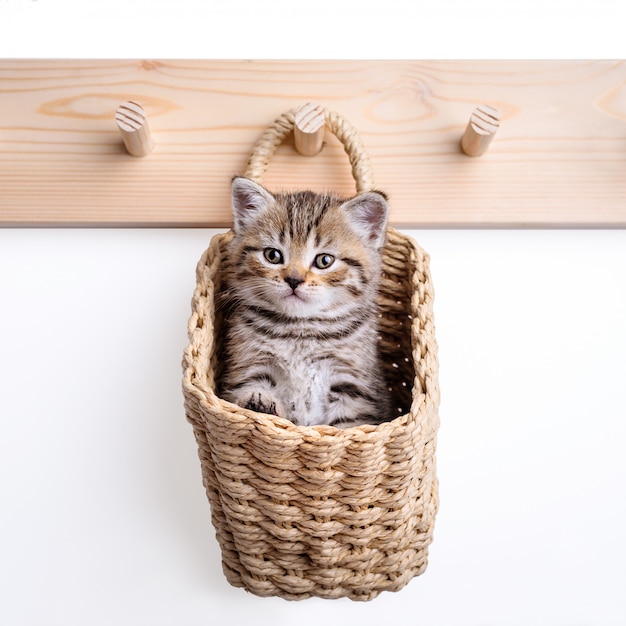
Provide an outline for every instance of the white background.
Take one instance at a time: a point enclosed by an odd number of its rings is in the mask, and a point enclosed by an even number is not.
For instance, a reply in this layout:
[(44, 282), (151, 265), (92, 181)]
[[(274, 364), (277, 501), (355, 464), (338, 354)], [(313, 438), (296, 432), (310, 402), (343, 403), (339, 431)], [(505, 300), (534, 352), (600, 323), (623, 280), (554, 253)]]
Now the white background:
[[(357, 624), (483, 625), (623, 625), (626, 621), (626, 387), (626, 231), (410, 231), (432, 257), (441, 370), (442, 405), (438, 455), (441, 503), (428, 571), (398, 594), (384, 594), (368, 604), (314, 599), (299, 603), (257, 598), (228, 586), (223, 577), (191, 429), (183, 416), (180, 366), (196, 263), (214, 231), (202, 230), (0, 230), (0, 625), (67, 625)], [(495, 18), (502, 3), (456, 4), (365, 3), (351, 23), (370, 27), (339, 47), (332, 37), (311, 52), (288, 26), (269, 38), (258, 32), (293, 10), (296, 2), (249, 4), (252, 20), (234, 19), (242, 2), (202, 9), (198, 3), (178, 3), (176, 11), (161, 3), (94, 3), (0, 0), (0, 57), (169, 57), (296, 58), (626, 57), (615, 44), (623, 38), (624, 8), (606, 0), (590, 6), (543, 2), (539, 20), (528, 4), (515, 3), (501, 28), (483, 19), (481, 37), (458, 38), (483, 17)], [(341, 2), (308, 5), (317, 26), (339, 33), (335, 18), (351, 15)], [(540, 51), (532, 56), (520, 46), (533, 37)]]

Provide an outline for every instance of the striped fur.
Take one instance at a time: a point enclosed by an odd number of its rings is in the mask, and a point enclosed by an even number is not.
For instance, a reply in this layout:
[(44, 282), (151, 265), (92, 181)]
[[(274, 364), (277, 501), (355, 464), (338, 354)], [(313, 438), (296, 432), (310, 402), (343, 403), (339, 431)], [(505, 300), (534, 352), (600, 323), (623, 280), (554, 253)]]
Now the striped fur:
[(387, 217), (387, 207), (384, 195), (378, 192), (369, 192), (347, 200), (332, 195), (307, 192), (273, 194), (248, 179), (238, 177), (233, 180), (234, 237), (229, 250), (227, 276), (222, 303), (228, 328), (225, 344), (225, 368), (220, 392), (225, 399), (247, 408), (284, 417), (299, 425), (328, 424), (343, 428), (364, 423), (378, 423), (390, 419), (390, 404), (378, 357), (378, 313), (375, 301), (381, 273), (380, 250), (383, 244)]

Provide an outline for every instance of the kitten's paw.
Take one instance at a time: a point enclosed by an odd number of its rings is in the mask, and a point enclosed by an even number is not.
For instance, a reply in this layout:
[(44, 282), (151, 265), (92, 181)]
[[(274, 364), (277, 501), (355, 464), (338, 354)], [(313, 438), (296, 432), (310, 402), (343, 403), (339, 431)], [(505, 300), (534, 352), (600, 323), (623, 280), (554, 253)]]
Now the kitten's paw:
[(284, 416), (284, 412), (281, 403), (266, 392), (261, 391), (259, 392), (253, 392), (242, 404), (243, 408), (249, 409), (257, 412), (280, 416)]

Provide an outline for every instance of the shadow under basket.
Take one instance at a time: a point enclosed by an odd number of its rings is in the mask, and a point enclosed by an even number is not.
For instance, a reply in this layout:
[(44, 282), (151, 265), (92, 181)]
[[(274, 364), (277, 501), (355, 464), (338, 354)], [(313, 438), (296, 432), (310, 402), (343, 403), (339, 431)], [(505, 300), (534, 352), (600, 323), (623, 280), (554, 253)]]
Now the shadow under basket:
[(438, 501), (435, 455), (439, 400), (437, 349), (433, 319), (433, 292), (427, 256), (411, 238), (389, 227), (383, 257), (383, 277), (379, 296), (381, 345), (388, 383), (396, 401), (398, 417), (390, 422), (341, 430), (330, 426), (299, 427), (282, 418), (246, 410), (217, 397), (223, 321), (214, 303), (221, 286), (220, 270), (231, 232), (215, 236), (197, 266), (197, 282), (189, 325), (189, 343), (184, 354), (184, 396), (187, 419), (191, 422), (199, 448), (203, 479), (222, 556), (223, 571), (229, 583), (260, 596), (277, 596), (291, 600), (317, 597), (371, 600), (384, 591), (397, 591), (426, 569)]

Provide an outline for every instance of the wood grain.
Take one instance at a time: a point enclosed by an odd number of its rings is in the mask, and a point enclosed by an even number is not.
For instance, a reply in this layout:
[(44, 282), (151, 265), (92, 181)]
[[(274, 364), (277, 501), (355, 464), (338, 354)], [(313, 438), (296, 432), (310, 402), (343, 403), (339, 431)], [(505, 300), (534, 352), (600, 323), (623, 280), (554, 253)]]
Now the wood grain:
[[(377, 186), (390, 196), (391, 222), (398, 227), (626, 226), (626, 63), (622, 61), (428, 61), (19, 61), (0, 61), (0, 223), (13, 225), (230, 226), (229, 177), (244, 171), (249, 151), (262, 132), (280, 113), (311, 101), (340, 112), (360, 131), (373, 165)], [(348, 194), (354, 192), (348, 161), (336, 139), (328, 134), (321, 154), (305, 158), (295, 151), (292, 138), (279, 148), (264, 180), (269, 188), (331, 189)], [(127, 99), (140, 103), (149, 119), (156, 149), (140, 160), (126, 153), (114, 118), (117, 107)], [(485, 103), (501, 112), (500, 128), (488, 151), (477, 160), (461, 152), (460, 141), (472, 111)]]

